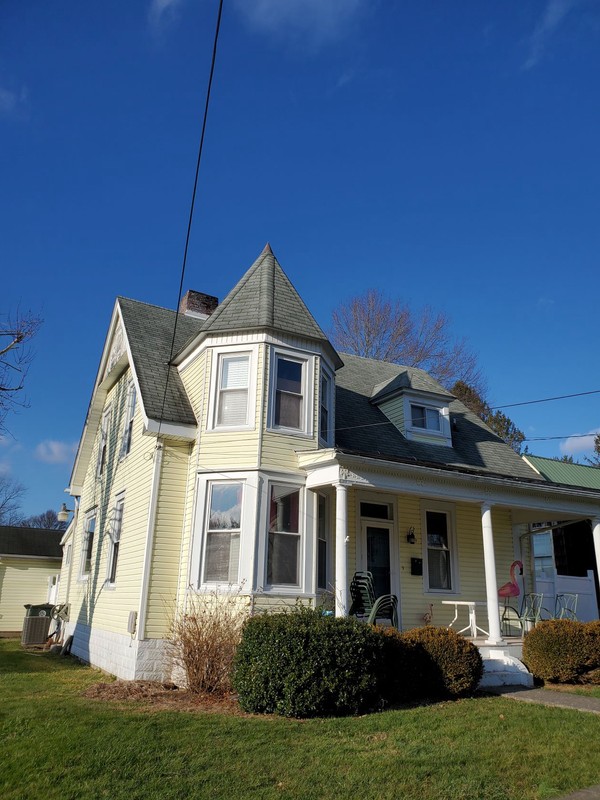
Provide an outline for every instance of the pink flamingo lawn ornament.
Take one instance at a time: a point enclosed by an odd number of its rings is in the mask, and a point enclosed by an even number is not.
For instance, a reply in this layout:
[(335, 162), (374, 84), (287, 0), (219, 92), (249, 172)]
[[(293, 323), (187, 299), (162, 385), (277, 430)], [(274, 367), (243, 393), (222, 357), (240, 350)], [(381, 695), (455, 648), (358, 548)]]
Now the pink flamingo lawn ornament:
[(518, 574), (523, 575), (523, 565), (521, 561), (517, 560), (510, 565), (510, 576), (511, 580), (502, 586), (498, 591), (499, 597), (505, 598), (505, 605), (508, 604), (508, 598), (520, 596), (520, 589), (516, 579), (515, 572), (516, 568), (519, 567), (520, 573)]

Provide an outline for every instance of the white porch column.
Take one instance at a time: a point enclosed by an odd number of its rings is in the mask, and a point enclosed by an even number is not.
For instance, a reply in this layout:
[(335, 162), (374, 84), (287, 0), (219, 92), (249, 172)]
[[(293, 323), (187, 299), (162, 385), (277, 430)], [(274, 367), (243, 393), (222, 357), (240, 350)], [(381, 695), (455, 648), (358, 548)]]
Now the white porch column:
[(347, 510), (347, 485), (343, 483), (335, 483), (336, 495), (335, 560), (335, 614), (337, 618), (348, 614), (348, 585), (347, 562), (347, 541), (348, 537)]
[(491, 507), (489, 503), (482, 503), (482, 525), (484, 560), (487, 603), (489, 630), (489, 637), (485, 644), (496, 645), (503, 643), (500, 627), (500, 616), (496, 574), (494, 546), (492, 522)]
[(597, 575), (600, 576), (600, 517), (592, 518), (592, 526), (594, 547), (595, 551), (596, 567)]

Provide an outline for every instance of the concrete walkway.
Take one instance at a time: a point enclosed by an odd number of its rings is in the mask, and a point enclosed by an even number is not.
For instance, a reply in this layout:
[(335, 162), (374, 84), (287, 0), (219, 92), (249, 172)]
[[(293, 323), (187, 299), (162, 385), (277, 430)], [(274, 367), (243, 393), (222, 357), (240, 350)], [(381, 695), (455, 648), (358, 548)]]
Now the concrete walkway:
[(551, 706), (568, 708), (600, 714), (600, 698), (540, 688), (529, 689), (521, 686), (500, 686), (488, 690), (494, 693), (517, 700)]
[[(539, 688), (529, 689), (518, 686), (504, 686), (490, 689), (493, 693), (521, 701), (559, 707), (600, 714), (600, 699), (587, 696)], [(596, 785), (556, 799), (558, 800), (600, 800), (600, 785)]]

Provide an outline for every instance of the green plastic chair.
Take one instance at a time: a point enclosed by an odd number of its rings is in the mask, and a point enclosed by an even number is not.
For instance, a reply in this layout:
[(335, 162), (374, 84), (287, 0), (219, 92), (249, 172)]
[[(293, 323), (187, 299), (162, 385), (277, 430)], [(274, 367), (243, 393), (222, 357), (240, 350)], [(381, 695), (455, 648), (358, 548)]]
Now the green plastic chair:
[(578, 600), (578, 594), (565, 593), (556, 595), (554, 619), (568, 619), (577, 621), (576, 613)]
[(510, 635), (510, 631), (511, 625), (518, 625), (522, 634), (526, 633), (534, 627), (542, 618), (542, 612), (545, 611), (549, 619), (550, 613), (542, 607), (543, 597), (543, 593), (526, 593), (523, 596), (520, 612), (508, 604), (504, 608), (501, 619), (503, 635)]
[(359, 572), (354, 573), (350, 586), (350, 593), (352, 601), (349, 613), (350, 616), (355, 616), (371, 624), (376, 624), (377, 620), (381, 619), (390, 621), (393, 627), (398, 628), (397, 597), (391, 594), (375, 597), (372, 572)]

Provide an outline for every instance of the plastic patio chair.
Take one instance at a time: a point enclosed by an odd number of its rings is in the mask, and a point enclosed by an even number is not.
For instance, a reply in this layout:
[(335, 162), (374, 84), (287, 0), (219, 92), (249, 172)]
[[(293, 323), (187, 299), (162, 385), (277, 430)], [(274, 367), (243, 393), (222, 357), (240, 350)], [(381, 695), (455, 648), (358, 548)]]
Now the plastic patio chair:
[(350, 592), (352, 603), (350, 608), (349, 615), (358, 617), (371, 624), (375, 624), (378, 619), (389, 620), (394, 627), (398, 628), (397, 603), (397, 597), (391, 594), (375, 597), (372, 572), (355, 572), (350, 585)]
[(577, 621), (576, 610), (577, 610), (578, 594), (566, 593), (558, 594), (556, 596), (554, 619), (568, 619)]
[(524, 634), (533, 628), (542, 618), (542, 612), (545, 611), (548, 618), (550, 618), (549, 612), (542, 606), (543, 598), (543, 593), (528, 593), (523, 595), (520, 612), (509, 605), (505, 605), (501, 619), (503, 635), (509, 635), (510, 631), (511, 625), (519, 625), (522, 634)]

